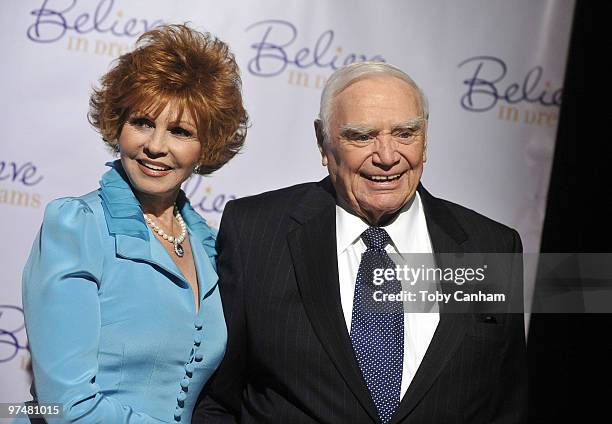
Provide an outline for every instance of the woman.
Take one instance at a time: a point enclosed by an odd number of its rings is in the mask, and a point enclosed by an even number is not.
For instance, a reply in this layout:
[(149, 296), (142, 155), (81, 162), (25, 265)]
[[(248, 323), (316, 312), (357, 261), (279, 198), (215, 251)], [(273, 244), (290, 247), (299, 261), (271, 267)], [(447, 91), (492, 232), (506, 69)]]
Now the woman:
[(23, 273), (23, 299), (34, 374), (34, 393), (39, 403), (55, 402), (64, 405), (62, 421), (116, 423), (131, 422), (191, 422), (191, 412), (201, 389), (223, 357), (227, 337), (215, 270), (215, 233), (192, 208), (179, 186), (193, 173), (208, 174), (224, 165), (241, 147), (246, 134), (247, 116), (242, 104), (240, 79), (234, 57), (223, 42), (182, 25), (169, 25), (141, 35), (133, 52), (123, 55), (102, 80), (90, 99), (90, 119), (108, 145), (121, 156), (101, 178), (99, 189), (83, 196), (54, 200), (47, 207), (42, 225)]

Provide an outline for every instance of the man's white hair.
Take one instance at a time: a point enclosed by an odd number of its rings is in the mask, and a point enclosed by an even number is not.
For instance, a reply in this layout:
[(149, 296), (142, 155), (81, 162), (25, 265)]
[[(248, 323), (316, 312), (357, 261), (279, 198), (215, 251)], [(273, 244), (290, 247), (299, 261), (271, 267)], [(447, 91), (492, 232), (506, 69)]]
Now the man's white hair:
[(335, 97), (338, 94), (354, 82), (369, 77), (378, 75), (385, 76), (391, 76), (402, 80), (414, 88), (418, 95), (422, 113), (422, 117), (427, 120), (429, 115), (427, 98), (423, 92), (410, 76), (397, 67), (384, 62), (366, 61), (353, 63), (338, 69), (327, 80), (322, 92), (321, 98), (319, 115), (325, 140), (329, 139), (330, 131), (329, 127), (331, 119), (332, 108)]

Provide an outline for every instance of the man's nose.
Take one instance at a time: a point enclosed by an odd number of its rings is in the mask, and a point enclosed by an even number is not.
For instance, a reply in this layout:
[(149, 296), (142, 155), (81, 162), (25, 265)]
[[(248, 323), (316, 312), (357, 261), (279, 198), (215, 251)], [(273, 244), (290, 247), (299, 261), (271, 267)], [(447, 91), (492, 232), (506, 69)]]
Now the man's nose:
[(385, 167), (391, 167), (400, 161), (400, 156), (396, 144), (390, 135), (386, 134), (387, 135), (379, 135), (374, 142), (373, 163)]
[(155, 129), (148, 139), (144, 147), (146, 151), (152, 155), (157, 156), (163, 155), (167, 153), (168, 149), (167, 140), (167, 130), (157, 127)]

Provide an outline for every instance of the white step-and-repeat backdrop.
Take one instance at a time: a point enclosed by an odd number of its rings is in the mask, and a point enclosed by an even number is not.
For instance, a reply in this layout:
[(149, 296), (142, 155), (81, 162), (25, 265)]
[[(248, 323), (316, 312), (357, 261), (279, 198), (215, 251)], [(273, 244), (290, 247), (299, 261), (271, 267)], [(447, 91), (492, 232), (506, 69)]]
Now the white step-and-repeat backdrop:
[(382, 60), (398, 65), (419, 83), (430, 99), (429, 148), (423, 183), (435, 195), (460, 203), (519, 230), (527, 252), (538, 251), (556, 131), (573, 9), (573, 0), (487, 0), (289, 1), (285, 0), (243, 1), (32, 0), (0, 3), (0, 38), (3, 48), (0, 82), (2, 127), (0, 146), (0, 231), (3, 241), (0, 275), (0, 402), (14, 402), (29, 399), (29, 357), (21, 307), (21, 271), (41, 221), (45, 205), (54, 198), (85, 193), (97, 188), (106, 161), (112, 159), (86, 118), (90, 91), (115, 57), (129, 50), (140, 33), (160, 23), (191, 22), (196, 29), (210, 31), (230, 44), (242, 69), (244, 95), (252, 123), (243, 153), (211, 177), (193, 177), (184, 187), (192, 202), (212, 225), (217, 226), (225, 203), (231, 199), (323, 177), (312, 124), (316, 115), (322, 85), (332, 71), (343, 64), (367, 59)]

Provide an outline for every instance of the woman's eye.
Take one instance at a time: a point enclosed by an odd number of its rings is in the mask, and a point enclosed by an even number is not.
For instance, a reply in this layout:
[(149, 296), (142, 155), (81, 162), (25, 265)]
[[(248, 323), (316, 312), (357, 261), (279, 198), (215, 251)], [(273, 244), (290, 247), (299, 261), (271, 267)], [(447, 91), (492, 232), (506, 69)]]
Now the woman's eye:
[(130, 119), (130, 124), (134, 126), (140, 127), (153, 128), (155, 127), (154, 123), (150, 120), (146, 118), (142, 117), (138, 117)]
[(187, 138), (191, 138), (193, 135), (191, 132), (181, 127), (174, 127), (169, 129), (170, 133), (174, 135)]

